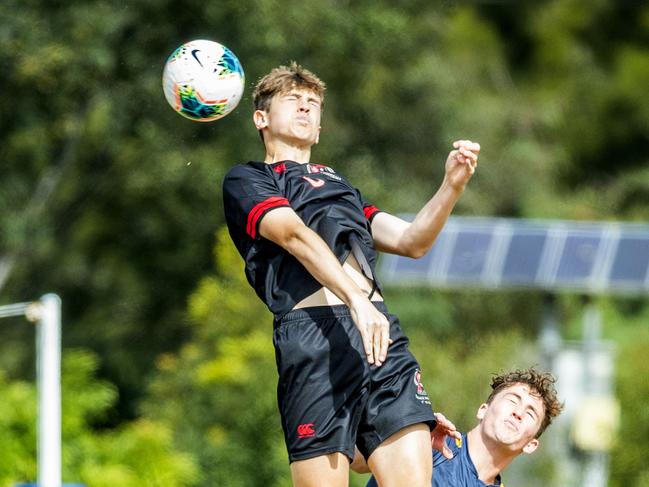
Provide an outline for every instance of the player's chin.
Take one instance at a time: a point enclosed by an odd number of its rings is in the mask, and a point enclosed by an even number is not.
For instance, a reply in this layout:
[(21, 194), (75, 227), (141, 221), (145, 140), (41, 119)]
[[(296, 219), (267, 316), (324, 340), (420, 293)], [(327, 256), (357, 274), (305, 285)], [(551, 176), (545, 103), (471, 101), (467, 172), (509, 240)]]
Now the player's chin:
[(293, 128), (292, 133), (294, 138), (306, 141), (314, 141), (317, 137), (317, 132), (309, 125), (307, 126), (297, 126)]
[(301, 143), (303, 146), (308, 147), (315, 145), (317, 142), (317, 137), (311, 136), (306, 136), (304, 137), (297, 138)]
[(521, 441), (520, 435), (517, 434), (511, 431), (505, 431), (495, 435), (495, 438), (501, 445), (513, 448), (515, 448), (517, 444)]

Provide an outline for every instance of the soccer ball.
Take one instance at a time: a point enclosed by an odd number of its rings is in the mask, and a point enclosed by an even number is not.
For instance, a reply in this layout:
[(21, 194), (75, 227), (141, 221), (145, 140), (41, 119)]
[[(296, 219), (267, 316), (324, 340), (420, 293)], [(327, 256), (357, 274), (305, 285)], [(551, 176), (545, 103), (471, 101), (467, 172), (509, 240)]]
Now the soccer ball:
[(238, 59), (232, 51), (217, 42), (206, 40), (195, 40), (183, 44), (170, 55), (164, 67), (162, 82), (166, 100), (176, 112), (191, 120), (202, 122), (209, 122), (223, 117), (232, 111), (240, 101), (244, 88), (244, 71)]

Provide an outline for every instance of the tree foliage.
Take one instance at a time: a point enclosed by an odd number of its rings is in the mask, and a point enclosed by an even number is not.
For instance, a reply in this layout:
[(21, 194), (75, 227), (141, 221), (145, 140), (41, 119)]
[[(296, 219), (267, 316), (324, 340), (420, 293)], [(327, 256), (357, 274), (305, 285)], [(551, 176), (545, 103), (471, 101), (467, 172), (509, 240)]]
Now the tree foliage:
[(193, 453), (199, 462), (206, 484), (240, 486), (276, 486), (289, 484), (286, 456), (276, 403), (275, 385), (276, 377), (274, 353), (271, 341), (272, 317), (245, 280), (241, 271), (242, 262), (226, 231), (221, 229), (215, 248), (215, 262), (220, 273), (203, 279), (190, 299), (190, 315), (192, 319), (193, 339), (175, 355), (163, 355), (158, 362), (159, 373), (151, 388), (151, 398), (147, 401), (145, 409), (147, 416), (160, 418), (172, 427), (178, 446)]
[[(648, 142), (649, 8), (642, 2), (552, 0), (547, 2), (373, 1), (224, 0), (216, 2), (190, 2), (93, 0), (83, 1), (6, 0), (0, 3), (0, 62), (4, 95), (0, 104), (0, 302), (31, 300), (46, 292), (58, 292), (64, 303), (64, 346), (90, 348), (99, 358), (97, 374), (117, 387), (116, 403), (91, 421), (95, 427), (157, 438), (195, 453), (204, 479), (228, 479), (227, 484), (286, 481), (270, 383), (274, 383), (267, 314), (243, 283), (236, 255), (225, 252), (210, 266), (215, 230), (223, 225), (220, 181), (232, 163), (262, 157), (262, 148), (250, 120), (250, 91), (256, 80), (274, 66), (295, 59), (321, 75), (328, 85), (322, 137), (313, 157), (342, 171), (378, 206), (396, 213), (416, 211), (430, 196), (442, 178), (444, 158), (454, 138), (473, 138), (483, 145), (479, 171), (456, 209), (456, 213), (541, 218), (648, 220), (649, 212)], [(470, 363), (484, 353), (495, 366), (500, 363), (480, 346), (482, 336), (513, 343), (533, 337), (540, 296), (532, 294), (490, 295), (387, 290), (416, 347), (440, 342), (449, 359)], [(167, 55), (184, 40), (210, 38), (228, 45), (241, 60), (248, 77), (242, 105), (225, 119), (212, 124), (196, 124), (181, 118), (166, 106), (159, 82)], [(32, 371), (31, 335), (26, 326), (1, 328), (0, 367), (12, 381), (4, 383), (11, 397), (29, 393), (24, 382)], [(623, 415), (635, 409), (637, 377), (620, 369)], [(234, 445), (251, 446), (255, 437), (255, 418), (264, 419), (265, 454), (252, 447), (233, 460)], [(24, 458), (10, 468), (25, 476), (33, 466), (18, 445), (7, 458)], [(617, 328), (638, 311), (621, 304)], [(455, 379), (473, 389), (472, 366)], [(648, 474), (625, 473), (625, 483), (642, 482)], [(576, 314), (579, 303), (566, 299), (566, 315)], [(11, 438), (31, 440), (27, 429)], [(613, 472), (622, 477), (622, 463), (614, 463)], [(144, 417), (137, 404), (145, 400)]]
[[(67, 352), (64, 358), (62, 370), (62, 396), (63, 478), (66, 482), (82, 482), (89, 487), (120, 486), (129, 487), (144, 486), (164, 486), (182, 487), (193, 485), (198, 477), (197, 465), (190, 455), (173, 449), (170, 429), (159, 422), (142, 418), (112, 431), (95, 431), (95, 424), (115, 406), (117, 392), (114, 386), (96, 378), (97, 358), (92, 354), (80, 350)], [(0, 393), (3, 398), (1, 408), (0, 435), (3, 439), (0, 448), (3, 460), (0, 464), (0, 485), (7, 486), (19, 481), (36, 480), (36, 406), (37, 402), (35, 387), (32, 383), (21, 381), (8, 381), (4, 375), (0, 379)]]

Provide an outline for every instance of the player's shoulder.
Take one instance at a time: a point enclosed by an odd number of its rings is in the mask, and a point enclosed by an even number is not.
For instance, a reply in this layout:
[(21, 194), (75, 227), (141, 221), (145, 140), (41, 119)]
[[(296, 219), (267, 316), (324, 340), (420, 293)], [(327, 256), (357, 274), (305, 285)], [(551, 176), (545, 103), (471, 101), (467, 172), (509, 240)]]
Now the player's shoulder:
[(229, 169), (225, 176), (226, 179), (231, 178), (243, 177), (251, 175), (258, 175), (266, 172), (267, 166), (265, 163), (256, 161), (249, 161), (245, 163), (240, 163), (233, 166)]
[(453, 457), (449, 460), (441, 452), (437, 450), (433, 450), (433, 463), (434, 467), (450, 461), (455, 462), (459, 457), (462, 449), (465, 445), (465, 437), (463, 434), (460, 439), (456, 439), (452, 437), (448, 436), (445, 441), (448, 448), (452, 453)]
[(272, 179), (272, 175), (268, 172), (268, 165), (262, 162), (252, 161), (248, 161), (250, 162), (237, 164), (231, 167), (224, 176), (222, 185), (225, 192), (233, 192), (238, 194), (244, 188)]
[(448, 447), (453, 453), (454, 455), (460, 452), (464, 448), (466, 447), (466, 437), (463, 433), (460, 438), (454, 438), (449, 435), (446, 439), (446, 443)]

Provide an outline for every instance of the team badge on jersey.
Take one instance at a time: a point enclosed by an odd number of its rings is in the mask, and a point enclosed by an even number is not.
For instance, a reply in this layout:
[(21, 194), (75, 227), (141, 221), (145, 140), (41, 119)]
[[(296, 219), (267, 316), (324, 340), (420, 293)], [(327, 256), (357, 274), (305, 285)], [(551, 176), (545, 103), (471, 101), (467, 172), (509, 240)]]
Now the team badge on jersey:
[(336, 175), (335, 171), (331, 168), (327, 166), (320, 164), (313, 164), (309, 163), (306, 167), (308, 173), (313, 174), (322, 174), (329, 177), (337, 180), (341, 180), (340, 176)]

